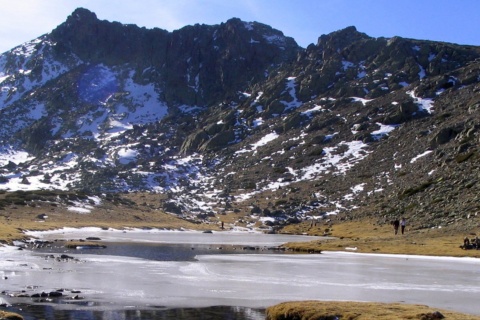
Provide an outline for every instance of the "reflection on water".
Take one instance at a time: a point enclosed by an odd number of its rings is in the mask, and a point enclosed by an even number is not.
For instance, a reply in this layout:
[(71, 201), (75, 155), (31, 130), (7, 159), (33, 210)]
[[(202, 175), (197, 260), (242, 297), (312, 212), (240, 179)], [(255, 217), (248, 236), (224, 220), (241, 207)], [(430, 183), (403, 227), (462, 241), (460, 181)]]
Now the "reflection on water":
[(107, 248), (91, 249), (67, 249), (64, 245), (69, 242), (57, 241), (47, 247), (40, 248), (35, 252), (50, 253), (79, 254), (89, 254), (106, 255), (132, 257), (158, 261), (193, 261), (197, 255), (214, 254), (245, 254), (260, 253), (264, 254), (271, 253), (284, 253), (276, 247), (259, 247), (232, 245), (189, 244), (136, 243), (132, 242), (120, 243), (122, 242), (101, 242), (101, 244), (105, 244)]
[(194, 319), (211, 320), (256, 320), (265, 319), (264, 309), (257, 309), (236, 307), (220, 306), (205, 308), (186, 308), (138, 310), (134, 309), (128, 310), (58, 310), (49, 305), (27, 305), (22, 304), (7, 308), (1, 308), (4, 310), (18, 313), (22, 315), (25, 320), (36, 320), (40, 319), (47, 320), (112, 320), (123, 319), (127, 320), (146, 319), (167, 319), (190, 320)]

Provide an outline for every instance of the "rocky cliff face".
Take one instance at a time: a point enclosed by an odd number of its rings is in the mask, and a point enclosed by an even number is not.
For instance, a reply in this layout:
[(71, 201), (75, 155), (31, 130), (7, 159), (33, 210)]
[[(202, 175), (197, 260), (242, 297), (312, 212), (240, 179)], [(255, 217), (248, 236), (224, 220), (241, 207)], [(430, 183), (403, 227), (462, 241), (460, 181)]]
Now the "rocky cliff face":
[(284, 62), (292, 60), (300, 49), (293, 39), (286, 37), (279, 31), (259, 23), (247, 23), (235, 18), (217, 26), (197, 25), (185, 27), (171, 33), (158, 29), (150, 29), (140, 28), (134, 25), (124, 25), (117, 22), (99, 21), (93, 13), (85, 9), (77, 9), (67, 20), (50, 34), (57, 51), (77, 56), (83, 61), (110, 66), (115, 66), (127, 64), (137, 72), (138, 81), (154, 83), (164, 92), (164, 99), (170, 105), (188, 105), (207, 106), (226, 99), (230, 100), (235, 99), (239, 90), (244, 88), (251, 82), (256, 82), (265, 78), (266, 73)]
[(66, 21), (50, 33), (0, 56), (0, 188), (8, 190), (81, 190), (88, 193), (151, 192), (162, 194), (160, 208), (187, 217), (202, 218), (231, 211), (253, 214), (269, 225), (288, 223), (335, 214), (348, 218), (370, 215), (386, 221), (401, 214), (417, 221), (423, 227), (435, 227), (455, 223), (466, 227), (478, 224), (478, 155), (479, 133), (480, 47), (398, 38), (373, 38), (351, 27), (319, 37), (317, 44), (303, 49), (281, 32), (263, 24), (232, 19), (216, 26), (194, 25), (171, 32), (97, 20), (95, 13), (78, 8)]

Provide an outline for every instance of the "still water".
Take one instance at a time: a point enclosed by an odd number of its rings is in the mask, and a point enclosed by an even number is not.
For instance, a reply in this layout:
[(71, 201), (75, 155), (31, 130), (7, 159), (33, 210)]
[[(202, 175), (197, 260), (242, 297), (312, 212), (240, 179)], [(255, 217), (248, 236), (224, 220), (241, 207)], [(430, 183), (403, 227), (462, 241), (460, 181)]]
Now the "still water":
[(60, 310), (48, 305), (31, 305), (19, 304), (12, 307), (1, 309), (19, 313), (27, 320), (118, 320), (135, 320), (152, 319), (169, 320), (173, 319), (184, 320), (193, 320), (197, 319), (208, 320), (218, 320), (222, 319), (227, 320), (265, 319), (264, 313), (264, 309), (258, 309), (235, 307), (219, 306), (204, 308), (159, 308), (156, 310), (108, 310), (104, 311), (96, 310)]
[[(81, 260), (83, 256), (128, 257), (153, 261), (196, 261), (198, 256), (204, 255), (233, 254), (239, 255), (250, 254), (284, 254), (284, 251), (278, 249), (277, 244), (281, 243), (282, 239), (278, 239), (273, 242), (263, 240), (271, 238), (264, 235), (253, 235), (253, 240), (242, 240), (235, 235), (230, 235), (228, 239), (220, 235), (196, 235), (191, 240), (189, 235), (185, 233), (179, 236), (175, 234), (167, 235), (168, 239), (164, 242), (161, 237), (155, 237), (157, 241), (148, 241), (149, 237), (142, 233), (136, 234), (137, 242), (125, 241), (124, 236), (110, 233), (102, 243), (107, 248), (73, 249), (66, 248), (67, 240), (62, 240), (62, 236), (55, 235), (55, 241), (34, 250), (36, 255), (52, 256), (69, 255)], [(85, 300), (72, 301), (59, 298), (49, 300), (38, 298), (25, 303), (21, 301), (3, 309), (21, 314), (26, 320), (35, 319), (60, 319), (110, 320), (117, 319), (224, 319), (247, 320), (265, 319), (264, 308), (257, 308), (222, 305), (196, 308), (188, 307), (175, 308), (170, 306), (156, 305), (144, 306), (140, 308), (131, 306), (110, 306), (104, 302)], [(260, 238), (263, 245), (258, 246), (254, 245)], [(204, 243), (193, 243), (199, 240), (200, 236)], [(164, 243), (169, 241), (173, 241), (181, 243)], [(248, 244), (241, 245), (242, 241)], [(195, 305), (194, 300), (191, 305)]]
[(110, 256), (132, 257), (156, 261), (195, 261), (197, 255), (220, 254), (256, 254), (260, 253), (264, 254), (281, 253), (285, 253), (279, 247), (273, 246), (269, 247), (265, 246), (249, 246), (226, 244), (176, 244), (154, 243), (110, 242), (100, 242), (106, 245), (106, 248), (75, 249), (69, 249), (64, 246), (69, 242), (57, 241), (50, 245), (36, 250), (36, 252), (49, 253), (74, 254), (81, 258), (83, 254), (90, 254)]

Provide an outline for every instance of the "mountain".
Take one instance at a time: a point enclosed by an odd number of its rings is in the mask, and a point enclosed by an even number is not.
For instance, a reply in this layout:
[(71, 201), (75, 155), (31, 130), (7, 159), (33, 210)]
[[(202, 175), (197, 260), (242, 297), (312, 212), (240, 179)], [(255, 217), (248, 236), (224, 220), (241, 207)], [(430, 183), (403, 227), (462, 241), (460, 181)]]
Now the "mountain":
[[(0, 189), (38, 195), (25, 202), (45, 199), (41, 194), (57, 195), (69, 192), (92, 204), (124, 194), (141, 193), (158, 195), (158, 205), (154, 208), (197, 221), (215, 220), (218, 215), (234, 212), (244, 225), (269, 228), (313, 218), (326, 219), (332, 214), (343, 220), (369, 216), (385, 222), (403, 214), (419, 228), (441, 227), (454, 224), (466, 230), (478, 225), (479, 196), (480, 60), (480, 47), (402, 38), (373, 38), (350, 27), (319, 37), (317, 43), (304, 48), (278, 30), (257, 22), (245, 22), (235, 18), (219, 25), (193, 25), (172, 32), (98, 20), (93, 12), (79, 8), (51, 32), (0, 55)], [(0, 208), (13, 204), (4, 199)]]

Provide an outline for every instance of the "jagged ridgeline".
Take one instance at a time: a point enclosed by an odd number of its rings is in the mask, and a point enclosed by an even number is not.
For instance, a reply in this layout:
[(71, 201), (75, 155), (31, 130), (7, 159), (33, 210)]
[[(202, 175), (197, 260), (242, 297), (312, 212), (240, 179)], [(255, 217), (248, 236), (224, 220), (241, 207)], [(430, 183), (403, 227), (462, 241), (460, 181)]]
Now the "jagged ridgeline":
[(77, 9), (53, 31), (0, 55), (0, 189), (9, 191), (42, 189), (93, 194), (141, 191), (158, 193), (163, 210), (183, 216), (206, 217), (230, 211), (254, 213), (265, 225), (290, 223), (334, 213), (347, 216), (374, 215), (386, 220), (402, 213), (428, 227), (459, 223), (474, 224), (479, 205), (479, 161), (480, 47), (402, 38), (373, 38), (350, 27), (319, 37), (317, 43), (304, 48), (278, 30), (257, 22), (246, 22), (234, 18), (218, 25), (193, 25), (171, 32), (100, 20), (87, 9)]

